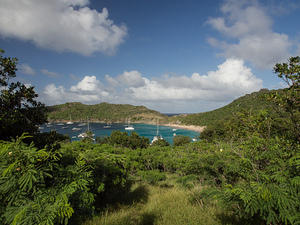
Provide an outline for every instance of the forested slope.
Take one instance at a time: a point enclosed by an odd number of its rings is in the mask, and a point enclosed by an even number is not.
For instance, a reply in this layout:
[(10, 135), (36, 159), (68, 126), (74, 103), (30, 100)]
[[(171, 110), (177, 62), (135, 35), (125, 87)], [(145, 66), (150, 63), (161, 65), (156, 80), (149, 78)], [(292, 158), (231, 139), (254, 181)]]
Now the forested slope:
[(71, 102), (73, 103), (68, 103), (57, 105), (47, 107), (48, 111), (48, 119), (51, 121), (62, 121), (66, 120), (81, 121), (85, 121), (88, 119), (91, 121), (116, 122), (126, 122), (129, 118), (131, 122), (155, 122), (157, 118), (162, 121), (166, 119), (167, 117), (156, 111), (147, 108), (143, 106), (135, 106), (127, 104), (116, 104), (102, 103), (94, 105), (87, 105), (77, 102)]
[(183, 124), (190, 125), (207, 126), (215, 124), (217, 121), (229, 119), (237, 112), (246, 111), (255, 113), (261, 110), (267, 110), (274, 113), (275, 107), (274, 103), (268, 100), (267, 94), (268, 95), (274, 92), (274, 90), (271, 91), (267, 89), (261, 89), (260, 91), (251, 93), (241, 97), (235, 100), (229, 104), (225, 106), (212, 111), (200, 113), (190, 114), (184, 114), (177, 116), (172, 117), (171, 120), (178, 121)]

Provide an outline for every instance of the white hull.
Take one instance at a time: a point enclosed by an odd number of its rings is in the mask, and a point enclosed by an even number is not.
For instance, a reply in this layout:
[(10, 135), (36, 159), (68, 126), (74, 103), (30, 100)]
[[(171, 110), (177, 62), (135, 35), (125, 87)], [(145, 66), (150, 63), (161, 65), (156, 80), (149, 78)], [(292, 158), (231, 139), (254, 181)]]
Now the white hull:
[(134, 130), (134, 127), (130, 126), (131, 127), (126, 127), (125, 130)]

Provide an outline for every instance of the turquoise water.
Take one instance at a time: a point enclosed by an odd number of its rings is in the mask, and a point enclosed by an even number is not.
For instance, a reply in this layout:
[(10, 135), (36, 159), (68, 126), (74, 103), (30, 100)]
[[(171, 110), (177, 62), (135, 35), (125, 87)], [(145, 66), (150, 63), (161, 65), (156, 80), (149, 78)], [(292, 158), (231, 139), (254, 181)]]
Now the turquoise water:
[[(54, 130), (61, 134), (66, 134), (70, 136), (72, 140), (79, 140), (78, 135), (86, 131), (87, 129), (87, 125), (83, 126), (77, 126), (81, 123), (76, 123), (69, 125), (65, 124), (61, 125), (56, 124), (46, 125), (46, 124), (40, 127), (40, 132), (48, 132)], [(94, 133), (96, 137), (100, 136), (101, 137), (110, 136), (111, 132), (115, 130), (119, 130), (123, 132), (127, 132), (129, 134), (134, 131), (125, 131), (126, 124), (111, 124), (109, 128), (103, 128), (107, 125), (103, 123), (90, 123), (90, 130)], [(193, 131), (181, 129), (176, 129), (176, 131), (173, 131), (174, 128), (169, 127), (165, 126), (159, 126), (159, 135), (160, 135), (171, 144), (173, 143), (173, 134), (180, 135), (188, 136), (192, 138), (198, 138), (200, 133)], [(138, 133), (139, 135), (147, 138), (151, 141), (156, 134), (157, 129), (156, 125), (142, 124), (131, 124), (135, 128), (134, 132)], [(80, 130), (71, 130), (74, 128), (80, 128)]]

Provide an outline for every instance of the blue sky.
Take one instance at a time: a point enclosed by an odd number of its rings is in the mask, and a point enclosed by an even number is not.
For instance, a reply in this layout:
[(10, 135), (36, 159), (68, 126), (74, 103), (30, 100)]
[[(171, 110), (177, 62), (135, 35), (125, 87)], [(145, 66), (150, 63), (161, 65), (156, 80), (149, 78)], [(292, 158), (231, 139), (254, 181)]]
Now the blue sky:
[(179, 0), (105, 0), (101, 1), (91, 0), (20, 0), (16, 1), (0, 0), (0, 47), (6, 51), (5, 55), (18, 57), (18, 79), (27, 84), (34, 86), (39, 95), (39, 99), (49, 105), (78, 101), (88, 104), (104, 102), (141, 105), (163, 112), (199, 112), (211, 110), (227, 104), (239, 96), (264, 88), (280, 88), (284, 84), (272, 73), (272, 68), (276, 62), (286, 61), (290, 56), (300, 55), (300, 42), (299, 19), (300, 1), (284, 0), (247, 1), (243, 0), (217, 0), (213, 1)]

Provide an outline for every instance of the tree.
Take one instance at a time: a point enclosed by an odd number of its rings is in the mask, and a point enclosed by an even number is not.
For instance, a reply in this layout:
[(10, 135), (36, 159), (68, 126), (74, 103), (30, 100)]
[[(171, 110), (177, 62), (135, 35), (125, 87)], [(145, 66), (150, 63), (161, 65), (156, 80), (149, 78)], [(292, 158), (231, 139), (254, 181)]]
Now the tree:
[(274, 68), (274, 72), (278, 77), (283, 79), (288, 86), (286, 90), (281, 94), (277, 93), (272, 96), (274, 102), (288, 113), (291, 123), (293, 129), (293, 133), (298, 141), (300, 141), (300, 57), (299, 56), (295, 57), (290, 57), (287, 63), (281, 63), (276, 64)]
[(38, 125), (45, 123), (47, 121), (46, 114), (46, 109), (44, 105), (35, 99), (39, 96), (34, 92), (34, 87), (25, 85), (18, 81), (14, 82), (13, 80), (16, 76), (17, 66), (18, 59), (16, 58), (7, 57), (3, 56), (4, 51), (0, 49), (0, 139), (4, 140), (8, 140), (22, 135), (22, 133), (26, 132), (30, 134), (35, 134), (38, 130)]
[(176, 136), (173, 138), (174, 146), (182, 146), (191, 142), (191, 138), (187, 136), (179, 135), (177, 136)]

